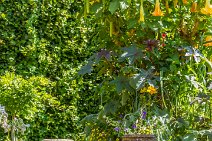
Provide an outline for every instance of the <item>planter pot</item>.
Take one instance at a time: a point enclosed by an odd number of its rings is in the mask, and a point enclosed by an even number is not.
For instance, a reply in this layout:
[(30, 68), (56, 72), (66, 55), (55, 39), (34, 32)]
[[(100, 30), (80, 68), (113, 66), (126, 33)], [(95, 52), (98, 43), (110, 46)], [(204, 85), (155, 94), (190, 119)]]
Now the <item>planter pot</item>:
[(156, 139), (154, 135), (150, 135), (140, 134), (132, 134), (130, 135), (125, 135), (122, 137), (122, 141), (156, 141)]

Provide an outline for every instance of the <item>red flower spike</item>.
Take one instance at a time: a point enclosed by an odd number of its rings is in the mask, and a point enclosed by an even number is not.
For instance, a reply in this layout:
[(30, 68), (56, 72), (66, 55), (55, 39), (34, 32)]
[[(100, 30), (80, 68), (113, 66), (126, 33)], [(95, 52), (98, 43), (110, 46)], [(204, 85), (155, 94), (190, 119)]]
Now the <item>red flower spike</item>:
[(166, 33), (162, 33), (162, 38), (165, 39), (166, 37)]
[(162, 43), (162, 47), (166, 46), (166, 44), (164, 43)]

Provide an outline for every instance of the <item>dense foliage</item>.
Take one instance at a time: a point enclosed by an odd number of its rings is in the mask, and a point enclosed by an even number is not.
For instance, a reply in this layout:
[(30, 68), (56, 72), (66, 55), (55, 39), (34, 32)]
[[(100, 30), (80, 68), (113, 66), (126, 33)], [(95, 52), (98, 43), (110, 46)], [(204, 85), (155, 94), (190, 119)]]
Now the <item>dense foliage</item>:
[[(193, 2), (184, 0), (180, 1), (139, 0), (132, 1), (128, 0), (94, 1), (89, 5), (87, 0), (86, 0), (84, 10), (84, 18), (94, 14), (99, 27), (97, 30), (99, 40), (102, 40), (101, 49), (88, 59), (88, 64), (81, 68), (79, 74), (96, 73), (104, 79), (100, 85), (99, 92), (102, 98), (100, 113), (89, 115), (83, 119), (88, 140), (113, 140), (125, 134), (136, 133), (154, 133), (158, 140), (211, 140), (212, 135), (210, 123), (211, 123), (211, 74), (212, 64), (210, 60), (212, 56), (211, 44), (212, 24), (210, 0)], [(144, 112), (146, 113), (147, 121), (141, 118)]]
[[(193, 140), (197, 139), (206, 140), (212, 138), (211, 128), (212, 116), (211, 109), (212, 79), (211, 75), (212, 67), (211, 61), (212, 57), (211, 43), (212, 27), (210, 0), (187, 1), (183, 0), (166, 1), (152, 0), (60, 0), (0, 0), (0, 98), (0, 105), (5, 106), (9, 120), (13, 121), (17, 118), (22, 118), (25, 124), (31, 124), (24, 134), (18, 134), (18, 138), (25, 140), (41, 140), (45, 138), (71, 138), (77, 140), (117, 140), (126, 133), (154, 133), (159, 140)], [(11, 137), (0, 128), (0, 140), (5, 140)], [(142, 120), (138, 119), (142, 116)]]
[[(32, 0), (0, 0), (0, 10), (0, 54), (1, 96), (0, 104), (5, 106), (10, 118), (17, 116), (23, 118), (25, 123), (30, 124), (29, 128), (25, 133), (25, 140), (41, 140), (44, 138), (76, 138), (80, 128), (78, 124), (79, 119), (94, 111), (99, 103), (98, 98), (93, 95), (95, 80), (89, 81), (93, 76), (86, 76), (80, 79), (77, 74), (79, 68), (85, 59), (96, 49), (90, 42), (90, 37), (93, 33), (93, 29), (95, 25), (91, 24), (89, 27), (85, 27), (84, 21), (78, 18), (84, 4), (80, 1), (68, 0), (59, 1), (47, 0), (40, 0), (36, 1)], [(8, 135), (2, 130), (0, 137), (1, 140)]]

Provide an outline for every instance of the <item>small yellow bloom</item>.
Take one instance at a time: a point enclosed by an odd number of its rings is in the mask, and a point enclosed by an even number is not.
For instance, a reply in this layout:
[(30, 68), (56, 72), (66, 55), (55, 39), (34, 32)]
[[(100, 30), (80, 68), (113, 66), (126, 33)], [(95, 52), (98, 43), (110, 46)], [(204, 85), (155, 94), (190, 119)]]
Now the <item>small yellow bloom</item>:
[(197, 12), (197, 2), (193, 2), (192, 5), (192, 6), (190, 10), (190, 12)]
[(212, 13), (212, 5), (210, 4), (210, 0), (206, 0), (205, 7), (201, 9), (201, 13), (205, 14), (206, 15), (211, 15)]
[(144, 22), (144, 13), (143, 4), (143, 0), (141, 0), (140, 9), (140, 17), (139, 22)]
[(212, 40), (212, 36), (207, 36), (205, 40), (206, 42), (211, 41), (211, 42), (204, 44), (204, 46), (212, 46)]
[(151, 94), (152, 96), (152, 94), (156, 94), (157, 93), (157, 89), (155, 87), (151, 86), (150, 85), (147, 89), (147, 92)]
[(163, 13), (160, 8), (160, 4), (159, 0), (156, 0), (155, 9), (155, 11), (151, 14), (154, 16), (163, 16)]
[(139, 93), (143, 93), (147, 92), (147, 88), (145, 87), (139, 91), (141, 92)]
[(188, 3), (187, 0), (182, 0), (183, 2), (183, 4), (187, 4)]

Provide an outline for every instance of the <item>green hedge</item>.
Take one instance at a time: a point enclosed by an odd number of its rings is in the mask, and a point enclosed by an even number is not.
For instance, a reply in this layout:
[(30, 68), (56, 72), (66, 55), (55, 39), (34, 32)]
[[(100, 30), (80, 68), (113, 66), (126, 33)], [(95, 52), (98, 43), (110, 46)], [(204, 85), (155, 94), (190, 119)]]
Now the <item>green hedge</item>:
[[(24, 138), (27, 140), (41, 140), (44, 138), (76, 138), (78, 133), (82, 131), (78, 121), (89, 113), (93, 113), (97, 111), (99, 103), (98, 97), (91, 95), (94, 90), (95, 79), (91, 82), (86, 80), (95, 76), (88, 75), (83, 78), (78, 77), (77, 73), (80, 67), (84, 64), (84, 60), (88, 57), (95, 51), (96, 47), (90, 43), (90, 34), (91, 36), (95, 25), (90, 24), (89, 31), (88, 28), (84, 28), (85, 21), (81, 20), (79, 16), (82, 11), (83, 3), (78, 0), (64, 0), (60, 1), (52, 0), (0, 0), (0, 53), (0, 75), (3, 75), (7, 72), (12, 72), (25, 78), (42, 76), (50, 80), (54, 85), (50, 94), (59, 102), (58, 106), (47, 104), (35, 114), (34, 118), (23, 117), (26, 123), (31, 125)], [(92, 23), (92, 18), (85, 22)], [(8, 135), (0, 131), (0, 134)]]

